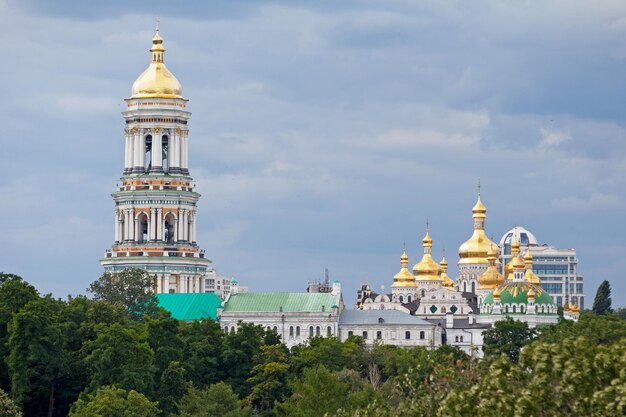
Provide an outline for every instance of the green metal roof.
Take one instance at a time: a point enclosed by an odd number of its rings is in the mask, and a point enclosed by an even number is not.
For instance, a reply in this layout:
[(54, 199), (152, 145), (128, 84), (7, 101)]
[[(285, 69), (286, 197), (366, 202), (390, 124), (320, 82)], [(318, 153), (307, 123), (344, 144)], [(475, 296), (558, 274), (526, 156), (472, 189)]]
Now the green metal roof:
[(282, 310), (284, 312), (319, 312), (323, 311), (332, 312), (332, 306), (337, 306), (340, 302), (340, 295), (333, 295), (330, 293), (296, 293), (276, 292), (274, 293), (242, 293), (231, 295), (225, 304), (223, 312), (278, 312)]
[[(535, 293), (535, 305), (550, 305), (554, 303), (550, 295), (538, 285), (525, 282), (507, 281), (499, 286), (501, 293), (501, 304), (528, 304), (528, 291), (532, 288)], [(493, 304), (493, 292), (491, 292), (485, 299), (483, 303), (486, 304)]]
[(159, 306), (170, 312), (173, 318), (183, 321), (201, 320), (206, 318), (217, 319), (217, 310), (221, 305), (221, 301), (219, 297), (212, 293), (171, 293), (167, 294), (156, 294)]

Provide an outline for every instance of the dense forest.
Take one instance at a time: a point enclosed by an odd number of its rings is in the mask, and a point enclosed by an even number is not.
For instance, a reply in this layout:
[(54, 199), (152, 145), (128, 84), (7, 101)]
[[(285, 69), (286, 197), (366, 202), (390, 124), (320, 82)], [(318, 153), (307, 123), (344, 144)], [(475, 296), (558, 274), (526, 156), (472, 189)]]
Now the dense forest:
[(154, 295), (144, 289), (151, 285), (141, 272), (130, 271), (116, 275), (106, 274), (90, 286), (90, 298), (78, 297), (61, 300), (42, 294), (18, 276), (0, 273), (0, 416), (136, 417), (149, 416), (205, 417), (274, 416), (306, 417), (321, 416), (621, 416), (626, 415), (626, 323), (623, 310), (600, 315), (585, 311), (577, 323), (563, 320), (538, 332), (512, 320), (502, 321), (485, 335), (484, 359), (476, 359), (448, 346), (430, 350), (422, 348), (404, 349), (382, 345), (366, 348), (358, 336), (343, 343), (334, 338), (314, 338), (309, 344), (294, 347), (291, 351), (282, 345), (277, 334), (245, 323), (227, 335), (211, 320), (187, 323), (172, 319), (167, 312), (157, 307)]

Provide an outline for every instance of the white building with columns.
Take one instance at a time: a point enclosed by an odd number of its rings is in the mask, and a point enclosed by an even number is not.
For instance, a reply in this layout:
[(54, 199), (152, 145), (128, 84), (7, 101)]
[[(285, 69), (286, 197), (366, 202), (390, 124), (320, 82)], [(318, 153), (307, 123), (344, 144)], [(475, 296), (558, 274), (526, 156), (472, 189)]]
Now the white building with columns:
[(197, 204), (200, 197), (190, 176), (188, 164), (189, 138), (188, 122), (190, 115), (186, 108), (188, 100), (182, 96), (182, 86), (165, 65), (163, 41), (157, 28), (152, 44), (150, 65), (137, 79), (132, 87), (131, 97), (125, 99), (127, 107), (123, 114), (124, 119), (125, 155), (124, 169), (120, 182), (112, 196), (115, 203), (115, 239), (112, 248), (106, 251), (101, 263), (106, 272), (116, 272), (129, 268), (139, 268), (148, 272), (154, 279), (154, 286), (157, 293), (188, 293), (205, 292), (207, 287), (206, 276), (216, 277), (210, 261), (196, 243), (196, 224)]

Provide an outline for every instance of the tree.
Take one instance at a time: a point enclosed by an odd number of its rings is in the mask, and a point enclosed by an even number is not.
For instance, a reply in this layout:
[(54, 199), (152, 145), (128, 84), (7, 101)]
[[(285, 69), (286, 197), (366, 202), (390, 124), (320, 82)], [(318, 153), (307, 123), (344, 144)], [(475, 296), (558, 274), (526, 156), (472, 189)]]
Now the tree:
[(86, 353), (84, 361), (90, 373), (90, 380), (89, 389), (94, 390), (103, 385), (115, 385), (119, 388), (127, 390), (136, 390), (147, 395), (151, 395), (154, 385), (154, 353), (145, 340), (143, 335), (138, 329), (131, 327), (126, 327), (119, 323), (115, 323), (110, 326), (102, 325), (97, 326), (97, 338), (92, 341), (86, 342), (84, 349)]
[(483, 333), (483, 351), (488, 355), (498, 355), (505, 354), (515, 363), (518, 361), (520, 352), (522, 348), (536, 337), (536, 331), (529, 328), (527, 323), (515, 320), (508, 316), (505, 320), (500, 320), (495, 323), (494, 327)]
[(176, 414), (178, 412), (178, 408), (177, 404), (180, 400), (188, 391), (189, 385), (185, 378), (185, 371), (182, 367), (179, 362), (172, 361), (161, 376), (159, 385), (156, 394), (156, 398), (158, 400), (162, 415), (165, 417)]
[(0, 417), (22, 417), (22, 414), (18, 408), (13, 402), (4, 390), (0, 389)]
[(233, 391), (231, 387), (223, 382), (219, 382), (201, 390), (194, 387), (190, 388), (188, 393), (183, 397), (178, 406), (180, 411), (177, 417), (203, 417), (207, 416), (216, 417), (248, 417), (252, 416), (252, 410), (248, 407), (244, 407), (242, 403)]
[(133, 390), (128, 391), (112, 386), (102, 386), (94, 394), (83, 394), (74, 405), (68, 417), (153, 417), (159, 415), (160, 412), (156, 402), (152, 402), (142, 394)]
[(279, 345), (266, 345), (261, 347), (261, 351), (256, 360), (257, 364), (252, 368), (250, 377), (248, 381), (252, 386), (251, 392), (248, 399), (255, 409), (260, 411), (261, 415), (266, 415), (270, 414), (276, 401), (283, 401), (289, 393), (287, 380), (289, 375), (289, 367), (287, 354), (285, 346), (281, 344)]
[(65, 344), (63, 327), (60, 318), (64, 303), (48, 296), (30, 302), (14, 315), (9, 327), (9, 338), (8, 342), (9, 354), (7, 360), (12, 388), (12, 395), (16, 402), (22, 406), (26, 415), (46, 415), (50, 417), (54, 416), (56, 393), (61, 375), (66, 374), (68, 359)]
[(117, 273), (105, 273), (97, 280), (93, 282), (87, 290), (94, 294), (94, 300), (104, 300), (114, 304), (118, 304), (124, 306), (130, 318), (134, 320), (141, 320), (144, 315), (155, 317), (158, 310), (158, 302), (154, 292), (154, 285), (153, 280), (145, 271), (138, 269), (127, 269)]
[(158, 379), (172, 361), (181, 361), (184, 344), (180, 337), (180, 326), (178, 320), (172, 318), (168, 312), (161, 309), (155, 318), (147, 321), (147, 342), (154, 351), (157, 376)]
[(183, 345), (182, 352), (182, 359), (181, 363), (185, 370), (187, 379), (193, 383), (198, 389), (215, 383), (221, 380), (225, 372), (225, 368), (222, 364), (222, 359), (224, 332), (220, 328), (219, 324), (210, 319), (188, 323), (181, 323), (180, 334), (180, 339)]
[(0, 388), (9, 391), (11, 390), (8, 368), (5, 359), (8, 355), (8, 326), (12, 319), (13, 314), (17, 313), (21, 308), (31, 301), (39, 298), (39, 295), (34, 287), (22, 280), (19, 276), (11, 274), (0, 274)]
[(264, 331), (260, 326), (249, 323), (240, 323), (236, 333), (230, 333), (224, 337), (224, 346), (222, 354), (222, 361), (227, 383), (232, 386), (234, 392), (243, 397), (249, 394), (250, 387), (247, 381), (250, 374), (255, 356), (259, 353), (264, 335)]
[(341, 381), (337, 374), (331, 372), (322, 365), (312, 368), (307, 368), (303, 370), (302, 377), (290, 384), (293, 395), (284, 402), (276, 404), (275, 410), (276, 416), (295, 417), (315, 417), (322, 416), (326, 413), (334, 413), (344, 405), (349, 393), (349, 387), (348, 383)]
[(598, 315), (603, 315), (608, 314), (612, 312), (611, 303), (612, 303), (611, 296), (611, 292), (610, 283), (605, 279), (598, 288), (594, 301), (592, 309), (593, 312)]

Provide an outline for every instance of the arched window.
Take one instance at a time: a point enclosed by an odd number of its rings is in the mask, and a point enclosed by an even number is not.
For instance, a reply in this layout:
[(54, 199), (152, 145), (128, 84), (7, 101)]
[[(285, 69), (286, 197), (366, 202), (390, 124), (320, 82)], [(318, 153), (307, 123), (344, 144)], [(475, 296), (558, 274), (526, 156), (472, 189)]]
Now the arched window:
[(420, 331), (419, 335), (420, 339), (423, 339), (421, 340), (425, 339), (425, 333), (424, 331)]
[(162, 138), (162, 164), (163, 170), (164, 172), (168, 172), (170, 163), (169, 162), (169, 140), (167, 135), (163, 135)]
[(405, 339), (407, 339), (407, 340), (411, 338), (411, 333), (410, 331), (406, 331), (405, 334)]
[(459, 339), (460, 339), (460, 342), (463, 342), (463, 336), (461, 335)]
[(515, 313), (516, 313), (516, 305), (513, 305), (512, 308), (512, 312)]
[(411, 303), (412, 302), (412, 298), (409, 294), (407, 301), (409, 303)]
[(316, 329), (316, 336), (319, 336), (317, 337), (321, 336), (321, 330), (320, 326), (317, 326)]
[(292, 337), (294, 336), (294, 327), (292, 326), (290, 326), (289, 331), (289, 336)]
[(368, 332), (367, 331), (363, 331), (362, 335), (363, 339), (367, 340), (368, 336)]
[(399, 297), (399, 302), (402, 303), (403, 303), (403, 297), (401, 294)]
[(425, 291), (426, 290), (422, 289), (421, 294), (422, 297), (425, 297)]
[(327, 329), (327, 337), (331, 337), (332, 335), (332, 331), (331, 326), (328, 326)]
[(276, 333), (278, 329), (275, 325), (273, 328), (274, 333), (275, 331)]
[[(173, 214), (174, 213), (169, 212), (164, 219), (163, 241), (167, 243), (173, 243), (177, 241), (175, 234), (176, 234), (176, 219)], [(158, 224), (157, 227), (161, 227)]]
[(353, 335), (353, 331), (348, 331), (348, 337), (352, 337)]
[(474, 293), (475, 293), (475, 284), (477, 284), (473, 281), (471, 284), (471, 292)]
[(465, 281), (463, 284), (463, 291), (466, 292), (467, 292), (467, 284)]
[(382, 339), (382, 331), (377, 331), (376, 336), (377, 339), (380, 340)]
[(138, 242), (140, 243), (147, 242), (148, 240), (149, 234), (149, 227), (148, 216), (144, 213), (140, 213), (137, 218), (138, 225), (139, 227)]
[(310, 326), (309, 331), (309, 336), (310, 338), (314, 337), (314, 327), (312, 326)]
[(297, 326), (296, 329), (296, 337), (300, 337), (300, 326)]
[(228, 330), (229, 330), (228, 326), (226, 326), (224, 327), (224, 331), (227, 335), (228, 334)]
[(151, 167), (152, 141), (152, 136), (148, 134), (145, 138), (145, 159), (146, 163), (145, 166), (145, 170), (146, 172), (150, 171)]
[(522, 305), (520, 305), (520, 313), (524, 313), (524, 306)]
[(455, 336), (455, 342), (459, 342), (459, 336)]
[(508, 313), (509, 311), (509, 307), (507, 304), (505, 307), (505, 312)]

